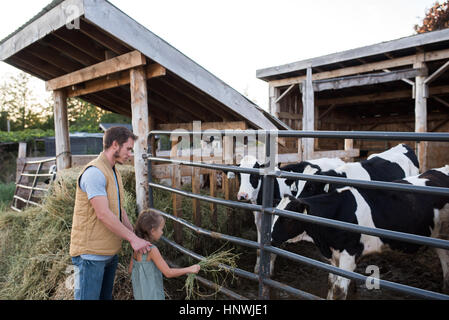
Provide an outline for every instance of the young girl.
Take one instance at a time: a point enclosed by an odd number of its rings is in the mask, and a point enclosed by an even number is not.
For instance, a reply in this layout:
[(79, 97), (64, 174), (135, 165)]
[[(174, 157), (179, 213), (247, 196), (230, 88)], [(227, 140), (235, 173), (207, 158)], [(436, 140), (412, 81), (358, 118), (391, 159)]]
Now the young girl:
[[(131, 274), (134, 298), (137, 300), (165, 300), (163, 285), (162, 273), (167, 278), (177, 277), (189, 273), (198, 273), (200, 269), (200, 265), (196, 264), (186, 268), (170, 268), (161, 255), (157, 247), (152, 245), (148, 254), (134, 253), (129, 266), (129, 272)], [(165, 225), (165, 220), (161, 215), (151, 211), (142, 211), (138, 218), (135, 227), (135, 234), (139, 237), (151, 242), (159, 240), (163, 233), (163, 229)]]

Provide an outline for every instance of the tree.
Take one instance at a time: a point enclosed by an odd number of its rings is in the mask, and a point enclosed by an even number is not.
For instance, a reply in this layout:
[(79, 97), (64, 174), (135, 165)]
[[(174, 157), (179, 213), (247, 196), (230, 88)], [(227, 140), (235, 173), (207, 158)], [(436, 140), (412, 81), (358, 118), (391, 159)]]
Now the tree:
[(25, 73), (21, 72), (16, 75), (10, 76), (0, 87), (0, 111), (3, 115), (7, 114), (11, 124), (11, 130), (23, 130), (29, 128), (39, 128), (41, 124), (44, 120), (46, 115), (42, 110), (42, 106), (37, 101), (37, 99), (30, 85), (30, 81), (31, 77)]
[(426, 13), (421, 25), (415, 25), (414, 28), (418, 34), (432, 31), (441, 30), (449, 27), (449, 0), (446, 0), (441, 4), (437, 1)]

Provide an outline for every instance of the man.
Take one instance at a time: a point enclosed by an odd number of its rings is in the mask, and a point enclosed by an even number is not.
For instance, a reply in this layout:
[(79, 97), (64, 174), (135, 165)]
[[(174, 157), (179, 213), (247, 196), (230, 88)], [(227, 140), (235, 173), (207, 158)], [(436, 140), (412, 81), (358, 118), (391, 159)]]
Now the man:
[(137, 137), (125, 127), (112, 127), (106, 131), (103, 140), (104, 150), (99, 156), (84, 167), (78, 179), (71, 235), (70, 252), (75, 269), (75, 300), (111, 300), (114, 279), (118, 261), (117, 254), (121, 248), (122, 239), (128, 240), (134, 250), (145, 254), (149, 249), (150, 243), (136, 236), (133, 232), (133, 228), (123, 207), (124, 191), (121, 177), (114, 164), (124, 164), (132, 154), (134, 143)]

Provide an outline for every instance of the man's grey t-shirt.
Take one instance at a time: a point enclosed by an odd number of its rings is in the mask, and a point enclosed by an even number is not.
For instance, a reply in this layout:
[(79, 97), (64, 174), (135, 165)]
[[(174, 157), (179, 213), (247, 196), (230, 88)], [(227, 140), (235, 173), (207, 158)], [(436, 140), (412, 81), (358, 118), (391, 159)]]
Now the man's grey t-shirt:
[[(97, 167), (91, 166), (85, 170), (81, 177), (80, 182), (80, 187), (82, 191), (87, 193), (89, 200), (97, 196), (107, 196), (106, 187), (106, 179), (103, 173)], [(107, 256), (87, 254), (82, 254), (80, 258), (87, 260), (104, 261), (109, 260), (112, 256)], [(120, 212), (120, 198), (118, 184), (116, 175), (113, 169), (118, 195), (119, 209)]]

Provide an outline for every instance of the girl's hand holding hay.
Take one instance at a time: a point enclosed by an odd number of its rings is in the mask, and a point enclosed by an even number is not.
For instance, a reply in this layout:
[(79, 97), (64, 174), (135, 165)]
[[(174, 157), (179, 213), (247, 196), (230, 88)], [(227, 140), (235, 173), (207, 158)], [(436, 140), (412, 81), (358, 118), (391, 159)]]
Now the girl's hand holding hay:
[[(226, 275), (222, 280), (220, 285), (220, 272), (225, 271), (228, 275), (232, 268), (236, 268), (237, 265), (235, 261), (239, 254), (232, 254), (232, 249), (225, 251), (219, 251), (220, 249), (216, 251), (216, 252), (200, 261), (197, 266), (204, 272), (212, 275), (214, 284), (217, 284), (218, 289), (210, 295), (217, 293), (226, 279)], [(191, 299), (194, 293), (197, 296), (208, 296), (199, 293), (199, 288), (198, 284), (194, 288), (194, 283), (196, 278), (196, 274), (188, 274), (184, 287), (186, 291), (186, 299)], [(231, 268), (226, 268), (225, 265), (229, 266)]]

